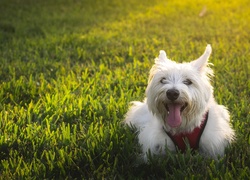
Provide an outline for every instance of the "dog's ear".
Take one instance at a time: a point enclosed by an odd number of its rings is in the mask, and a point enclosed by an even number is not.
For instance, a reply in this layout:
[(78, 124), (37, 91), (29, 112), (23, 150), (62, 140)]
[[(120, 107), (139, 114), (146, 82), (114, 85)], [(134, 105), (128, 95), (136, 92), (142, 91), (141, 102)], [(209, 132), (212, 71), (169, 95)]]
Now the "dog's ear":
[(158, 62), (163, 63), (169, 62), (172, 61), (168, 59), (166, 55), (166, 52), (164, 50), (160, 50), (158, 58), (155, 58), (155, 63), (160, 63)]
[(166, 52), (164, 50), (160, 50), (159, 55), (159, 60), (164, 61), (168, 60), (167, 55), (166, 57)]
[(196, 69), (197, 67), (197, 70), (201, 72), (202, 70), (203, 72), (203, 69), (207, 66), (209, 57), (212, 51), (211, 45), (209, 43), (206, 48), (204, 53), (197, 59), (191, 62), (191, 65), (195, 67)]

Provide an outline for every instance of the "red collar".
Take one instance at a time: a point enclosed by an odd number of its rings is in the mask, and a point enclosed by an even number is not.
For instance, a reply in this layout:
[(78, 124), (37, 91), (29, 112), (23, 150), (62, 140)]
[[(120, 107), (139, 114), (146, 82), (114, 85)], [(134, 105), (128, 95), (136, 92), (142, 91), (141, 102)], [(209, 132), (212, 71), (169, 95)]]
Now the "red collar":
[(181, 152), (185, 152), (187, 147), (187, 144), (189, 144), (190, 148), (193, 150), (197, 150), (199, 148), (199, 144), (200, 138), (206, 125), (208, 117), (208, 111), (204, 116), (202, 123), (201, 123), (200, 127), (196, 127), (191, 133), (182, 133), (173, 135), (170, 133), (165, 131), (167, 134), (171, 139), (174, 143), (177, 148), (181, 150)]

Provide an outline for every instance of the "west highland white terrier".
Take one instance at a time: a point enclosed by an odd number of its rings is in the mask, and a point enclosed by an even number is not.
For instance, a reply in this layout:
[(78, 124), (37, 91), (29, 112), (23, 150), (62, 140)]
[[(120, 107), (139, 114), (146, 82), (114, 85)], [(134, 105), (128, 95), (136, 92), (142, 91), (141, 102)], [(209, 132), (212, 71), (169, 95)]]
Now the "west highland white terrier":
[(171, 151), (175, 151), (178, 149), (184, 153), (189, 146), (192, 150), (197, 150), (202, 154), (217, 159), (218, 156), (223, 156), (225, 149), (234, 139), (234, 132), (229, 123), (229, 114), (225, 107), (216, 103), (213, 96), (213, 88), (209, 82), (213, 72), (208, 66), (208, 59), (212, 50), (211, 46), (207, 45), (206, 49), (203, 55), (196, 60), (189, 63), (177, 63), (167, 58), (165, 51), (161, 50), (158, 58), (155, 59), (155, 63), (150, 71), (146, 95), (144, 102), (135, 101), (126, 115), (125, 123), (138, 129), (138, 138), (143, 150), (145, 159), (149, 150), (153, 154), (166, 154), (165, 147)]

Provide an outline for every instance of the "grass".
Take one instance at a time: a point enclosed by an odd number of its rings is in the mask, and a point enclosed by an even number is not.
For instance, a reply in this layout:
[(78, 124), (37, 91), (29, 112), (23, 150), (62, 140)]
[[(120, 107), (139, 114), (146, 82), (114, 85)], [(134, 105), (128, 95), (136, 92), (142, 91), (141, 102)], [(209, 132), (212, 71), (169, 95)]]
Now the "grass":
[[(13, 0), (1, 0), (0, 5), (0, 148), (0, 179), (103, 179), (209, 179), (250, 179), (250, 108), (250, 63), (249, 58), (250, 8), (248, 0), (238, 0), (228, 2), (216, 1), (194, 1), (130, 0), (126, 1), (118, 0), (82, 0), (78, 1), (62, 0), (49, 1)], [(121, 124), (130, 102), (134, 100), (143, 100), (149, 70), (160, 49), (165, 49), (169, 57), (178, 61), (189, 61), (199, 56), (203, 51), (207, 43), (212, 44), (213, 52), (210, 60), (214, 65), (215, 77), (213, 81), (216, 100), (220, 103), (226, 105), (231, 113), (231, 122), (237, 134), (237, 140), (227, 151), (226, 156), (216, 161), (205, 159), (198, 154), (169, 154), (163, 158), (152, 157), (147, 165), (137, 161), (140, 151), (135, 134)], [(204, 16), (198, 16), (204, 6), (206, 10)]]

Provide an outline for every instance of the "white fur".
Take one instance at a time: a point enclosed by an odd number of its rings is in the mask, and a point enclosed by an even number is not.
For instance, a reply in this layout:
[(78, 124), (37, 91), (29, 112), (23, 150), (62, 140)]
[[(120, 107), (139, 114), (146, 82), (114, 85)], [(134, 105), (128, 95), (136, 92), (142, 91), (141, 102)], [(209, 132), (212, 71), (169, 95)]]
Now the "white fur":
[[(205, 112), (209, 111), (208, 121), (200, 140), (199, 147), (199, 151), (206, 156), (209, 156), (216, 159), (218, 155), (223, 157), (225, 148), (231, 143), (234, 138), (234, 130), (230, 127), (229, 120), (229, 114), (225, 107), (216, 103), (213, 96), (213, 89), (209, 81), (209, 77), (213, 75), (212, 71), (208, 66), (208, 59), (212, 50), (210, 45), (207, 45), (206, 49), (203, 55), (196, 60), (189, 63), (185, 63), (179, 64), (167, 58), (165, 51), (161, 50), (159, 57), (155, 59), (155, 63), (150, 71), (149, 79), (144, 102), (133, 102), (132, 106), (126, 115), (125, 123), (136, 127), (139, 132), (138, 136), (139, 142), (142, 146), (143, 152), (145, 156), (149, 149), (154, 154), (164, 154), (164, 148), (166, 147), (172, 151), (176, 150), (175, 145), (163, 129), (174, 134), (185, 132), (191, 132), (195, 127), (200, 126)], [(176, 102), (183, 104), (187, 104), (186, 108), (181, 113), (182, 123), (177, 127), (172, 127), (166, 122), (167, 116), (166, 104), (171, 103), (166, 95), (166, 91), (173, 88), (181, 92)], [(188, 85), (184, 83), (187, 79), (191, 80), (192, 84)]]

